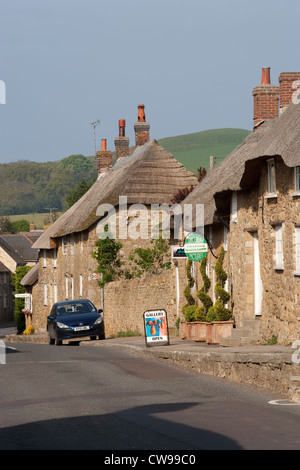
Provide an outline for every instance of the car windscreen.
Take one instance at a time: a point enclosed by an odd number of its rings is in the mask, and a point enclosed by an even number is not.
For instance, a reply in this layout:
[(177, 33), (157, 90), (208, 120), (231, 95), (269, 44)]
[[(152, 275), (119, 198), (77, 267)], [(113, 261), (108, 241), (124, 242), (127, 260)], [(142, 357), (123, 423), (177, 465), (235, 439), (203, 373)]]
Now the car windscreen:
[(94, 305), (90, 302), (83, 302), (77, 301), (79, 302), (74, 302), (66, 303), (63, 305), (58, 305), (56, 308), (56, 315), (58, 316), (62, 316), (76, 314), (83, 314), (85, 313), (96, 312), (96, 309)]

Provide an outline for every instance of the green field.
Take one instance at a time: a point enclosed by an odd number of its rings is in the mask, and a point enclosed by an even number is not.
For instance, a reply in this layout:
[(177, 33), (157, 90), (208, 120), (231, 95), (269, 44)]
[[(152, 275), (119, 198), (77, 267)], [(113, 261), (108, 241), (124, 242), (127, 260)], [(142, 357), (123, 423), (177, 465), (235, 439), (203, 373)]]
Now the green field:
[[(25, 220), (29, 222), (29, 223), (34, 222), (35, 226), (35, 229), (39, 230), (43, 228), (45, 224), (44, 222), (48, 217), (49, 219), (49, 212), (47, 213), (40, 213), (28, 214), (12, 215), (8, 216), (9, 218), (12, 222), (20, 220)], [(62, 213), (63, 212), (58, 212), (57, 214), (59, 217)]]
[(158, 143), (175, 156), (174, 157), (191, 171), (195, 172), (200, 167), (205, 167), (208, 171), (210, 163), (210, 157), (212, 154), (215, 158), (215, 164), (219, 163), (241, 143), (246, 137), (251, 132), (243, 129), (218, 129), (214, 130), (210, 130), (174, 137), (161, 139)]

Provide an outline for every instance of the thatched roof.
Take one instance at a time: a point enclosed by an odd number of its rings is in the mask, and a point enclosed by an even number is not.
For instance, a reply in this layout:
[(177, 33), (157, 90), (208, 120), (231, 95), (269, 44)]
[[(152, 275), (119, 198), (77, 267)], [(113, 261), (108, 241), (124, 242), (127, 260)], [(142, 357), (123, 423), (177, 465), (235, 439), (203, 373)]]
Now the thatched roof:
[(127, 196), (127, 205), (136, 203), (148, 205), (153, 204), (166, 204), (170, 205), (175, 194), (186, 187), (196, 186), (198, 182), (194, 174), (189, 171), (168, 152), (158, 144), (156, 140), (152, 140), (134, 151), (130, 156), (119, 159), (113, 167), (103, 176), (99, 178), (83, 197), (79, 200), (52, 225), (46, 231), (32, 246), (38, 249), (51, 249), (51, 239), (69, 234), (86, 230), (100, 218), (95, 214), (98, 206), (105, 203), (115, 206), (119, 205), (119, 196)]
[(38, 263), (28, 271), (25, 275), (20, 282), (22, 286), (32, 286), (38, 279)]
[(275, 120), (265, 122), (253, 132), (223, 161), (206, 175), (206, 176), (198, 185), (187, 197), (181, 204), (204, 204), (204, 209), (205, 225), (209, 225), (213, 223), (216, 207), (215, 196), (226, 191), (237, 191), (242, 189), (241, 184), (247, 165), (255, 159), (266, 158), (280, 155), (287, 166), (292, 167), (300, 165), (300, 105), (291, 104), (281, 116)]

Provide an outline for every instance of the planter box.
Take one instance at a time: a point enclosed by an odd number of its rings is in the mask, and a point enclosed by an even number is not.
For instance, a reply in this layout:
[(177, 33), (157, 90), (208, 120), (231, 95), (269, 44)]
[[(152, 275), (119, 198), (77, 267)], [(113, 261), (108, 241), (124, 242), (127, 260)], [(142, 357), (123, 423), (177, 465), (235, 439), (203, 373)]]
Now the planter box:
[(208, 344), (219, 344), (220, 338), (226, 337), (230, 337), (234, 322), (230, 320), (231, 321), (215, 321), (210, 323), (206, 322), (181, 322), (181, 335), (182, 339), (186, 339), (191, 341), (204, 342)]
[(196, 322), (187, 322), (187, 333), (186, 331), (187, 336), (187, 340), (194, 341), (196, 341), (196, 332), (197, 334)]
[(206, 342), (209, 344), (219, 344), (220, 338), (227, 337), (231, 336), (231, 331), (233, 327), (234, 322), (230, 320), (231, 321), (218, 321), (212, 322), (208, 325), (210, 325), (207, 329), (207, 335)]
[(205, 322), (200, 322), (194, 321), (196, 322), (181, 322), (181, 335), (182, 339), (186, 339), (192, 341), (201, 341), (205, 342), (206, 340), (206, 328), (209, 323)]
[(195, 322), (196, 326), (196, 338), (195, 340), (200, 342), (204, 342), (206, 341), (207, 333), (207, 326), (210, 324), (206, 322)]
[(182, 321), (181, 324), (181, 338), (183, 339), (187, 339), (187, 323), (186, 321)]

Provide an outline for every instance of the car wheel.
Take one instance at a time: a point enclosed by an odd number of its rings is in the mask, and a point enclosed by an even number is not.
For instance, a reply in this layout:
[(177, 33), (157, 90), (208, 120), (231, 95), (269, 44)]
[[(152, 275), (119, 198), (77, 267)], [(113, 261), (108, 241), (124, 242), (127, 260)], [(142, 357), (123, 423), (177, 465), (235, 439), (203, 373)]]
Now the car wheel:
[(96, 336), (92, 336), (89, 338), (93, 341), (96, 340)]
[(62, 340), (57, 340), (59, 339), (55, 340), (56, 347), (57, 346), (63, 345), (62, 344)]
[(49, 336), (49, 343), (50, 345), (54, 345), (55, 344), (55, 340)]

